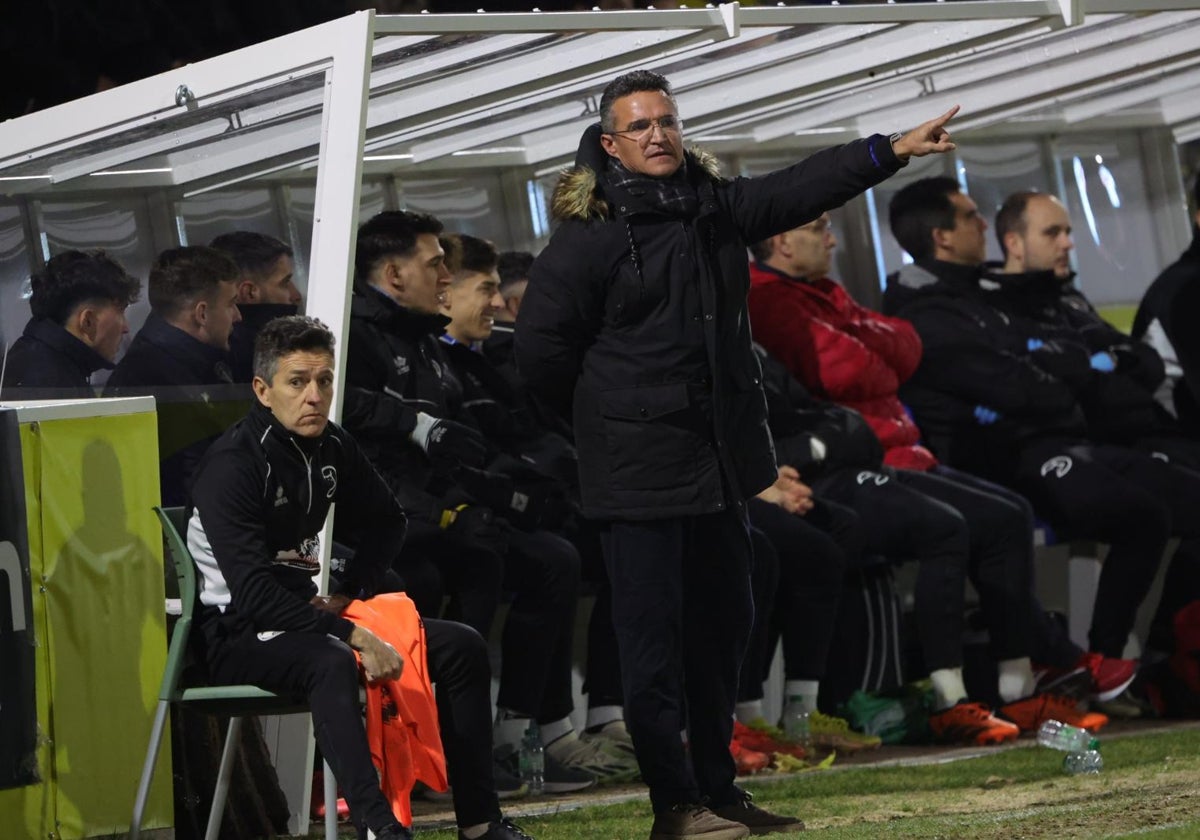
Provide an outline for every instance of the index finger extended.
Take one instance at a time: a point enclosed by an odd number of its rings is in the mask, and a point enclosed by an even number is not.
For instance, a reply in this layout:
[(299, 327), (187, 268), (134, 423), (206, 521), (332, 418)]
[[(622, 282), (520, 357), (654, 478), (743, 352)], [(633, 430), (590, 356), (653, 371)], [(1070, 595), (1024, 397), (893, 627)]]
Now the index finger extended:
[(929, 122), (932, 128), (939, 128), (944, 125), (958, 113), (961, 107), (960, 105), (955, 105), (942, 115)]

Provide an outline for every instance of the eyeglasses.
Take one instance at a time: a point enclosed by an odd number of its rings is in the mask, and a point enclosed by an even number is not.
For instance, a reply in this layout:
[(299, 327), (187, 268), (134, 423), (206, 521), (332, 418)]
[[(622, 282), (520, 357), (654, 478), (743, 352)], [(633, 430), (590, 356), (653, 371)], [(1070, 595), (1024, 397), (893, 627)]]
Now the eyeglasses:
[(681, 121), (677, 116), (668, 114), (654, 119), (641, 119), (631, 122), (626, 130), (605, 132), (612, 135), (622, 136), (640, 143), (648, 141), (652, 136), (655, 127), (659, 128), (663, 133), (675, 132), (681, 130)]
[(806, 231), (818, 237), (823, 237), (833, 234), (833, 226), (831, 220), (824, 218), (820, 218), (802, 226), (798, 230)]

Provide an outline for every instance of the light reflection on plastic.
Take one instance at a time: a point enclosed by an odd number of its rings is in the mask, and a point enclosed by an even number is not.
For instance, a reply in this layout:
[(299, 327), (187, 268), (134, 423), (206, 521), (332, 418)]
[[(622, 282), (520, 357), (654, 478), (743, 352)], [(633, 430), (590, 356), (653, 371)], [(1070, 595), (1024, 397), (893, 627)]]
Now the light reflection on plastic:
[(1099, 168), (1099, 177), (1102, 184), (1106, 189), (1111, 204), (1113, 208), (1121, 208), (1121, 202), (1115, 178), (1107, 167), (1101, 164)]
[(1073, 156), (1073, 173), (1088, 227), (1094, 242), (1099, 245), (1100, 239), (1094, 215), (1087, 192), (1086, 177), (1081, 159), (1077, 156)]
[(534, 235), (537, 239), (546, 236), (549, 228), (545, 205), (538, 182), (534, 179), (527, 182), (527, 198), (529, 205)]

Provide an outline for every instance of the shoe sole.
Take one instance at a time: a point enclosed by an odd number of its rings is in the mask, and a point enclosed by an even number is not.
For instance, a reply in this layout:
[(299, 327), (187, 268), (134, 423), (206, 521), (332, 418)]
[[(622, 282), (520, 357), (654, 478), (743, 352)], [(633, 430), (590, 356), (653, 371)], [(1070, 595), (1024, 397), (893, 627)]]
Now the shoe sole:
[(720, 829), (715, 831), (698, 834), (669, 834), (652, 832), (649, 840), (743, 840), (751, 835), (750, 829), (744, 825), (737, 828)]
[(1136, 678), (1137, 672), (1135, 671), (1128, 679), (1117, 687), (1103, 692), (1097, 692), (1092, 695), (1095, 700), (1105, 702), (1115, 699), (1129, 687)]
[(882, 743), (870, 744), (866, 744), (847, 740), (843, 741), (836, 738), (823, 738), (815, 734), (812, 738), (813, 746), (824, 749), (832, 749), (847, 753), (853, 753), (861, 751), (878, 749)]
[(571, 793), (586, 790), (596, 785), (596, 780), (592, 780), (585, 782), (545, 782), (543, 786), (543, 792), (549, 794), (554, 794)]
[(1019, 731), (1015, 733), (983, 733), (977, 736), (973, 739), (975, 743), (982, 746), (995, 745), (1001, 744), (1010, 741), (1015, 741), (1019, 736)]

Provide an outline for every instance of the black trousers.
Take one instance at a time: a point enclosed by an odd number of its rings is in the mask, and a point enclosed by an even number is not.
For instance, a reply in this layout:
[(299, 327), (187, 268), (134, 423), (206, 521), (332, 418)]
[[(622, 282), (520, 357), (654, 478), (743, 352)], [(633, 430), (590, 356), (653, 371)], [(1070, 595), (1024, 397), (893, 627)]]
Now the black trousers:
[(597, 523), (580, 517), (571, 521), (568, 530), (564, 533), (580, 554), (582, 565), (582, 578), (592, 588), (595, 598), (588, 625), (586, 647), (586, 662), (582, 691), (586, 694), (589, 709), (599, 706), (622, 706), (624, 701), (620, 673), (619, 653), (612, 618), (612, 592), (604, 559), (600, 529)]
[(462, 827), (500, 820), (500, 811), (492, 773), (491, 672), (486, 641), (473, 628), (460, 623), (435, 619), (425, 619), (428, 668), (435, 690), (442, 741), (458, 824)]
[(1183, 567), (1196, 564), (1195, 538), (1200, 536), (1200, 519), (1194, 514), (1200, 504), (1200, 475), (1130, 448), (1082, 443), (1069, 440), (1044, 440), (1028, 445), (1021, 454), (1014, 486), (1030, 499), (1038, 513), (1059, 532), (1060, 537), (1089, 539), (1107, 543), (1110, 548), (1102, 568), (1089, 635), (1090, 649), (1107, 656), (1120, 657), (1136, 617), (1137, 608), (1148, 594), (1170, 535), (1184, 538)]
[[(327, 634), (289, 632), (259, 635), (251, 632), (209, 651), (209, 666), (213, 684), (250, 684), (281, 693), (306, 696), (310, 706), (317, 743), (334, 774), (350, 808), (352, 821), (376, 831), (397, 821), (379, 786), (379, 779), (370, 756), (359, 703), (359, 669), (351, 648)], [(492, 775), (490, 673), (486, 644), (478, 634), (466, 625), (426, 618), (427, 663), (436, 692), (442, 741), (459, 825), (472, 825), (499, 819), (500, 812)]]
[[(861, 562), (862, 538), (859, 518), (851, 510), (819, 499), (805, 517), (791, 514), (774, 505), (753, 498), (748, 504), (752, 529), (761, 532), (767, 543), (761, 550), (759, 541), (754, 542), (754, 580), (755, 611), (754, 628), (743, 665), (739, 701), (762, 699), (762, 689), (776, 640), (782, 636), (786, 679), (820, 680), (825, 671), (846, 569)], [(777, 583), (773, 599), (767, 593), (773, 577)], [(777, 564), (777, 574), (759, 567)]]
[[(654, 810), (658, 813), (680, 803), (697, 803), (707, 796), (715, 808), (734, 801), (736, 768), (729, 750), (739, 670), (752, 624), (753, 608), (750, 585), (751, 549), (743, 507), (716, 514), (648, 521), (614, 521), (603, 525), (602, 540), (613, 596), (613, 622), (617, 636), (625, 698), (626, 721)], [(689, 740), (686, 748), (679, 735), (685, 729)]]
[(914, 589), (914, 618), (924, 663), (928, 671), (962, 666), (965, 585), (971, 540), (966, 518), (959, 510), (914, 486), (919, 482), (937, 486), (938, 492), (949, 492), (943, 480), (920, 473), (883, 468), (879, 471), (843, 469), (824, 476), (814, 483), (814, 492), (853, 509), (862, 519), (866, 553), (899, 562), (919, 562)]
[(440, 615), (444, 596), (450, 596), (444, 617), (467, 624), (487, 639), (504, 592), (515, 593), (502, 633), (502, 660), (498, 705), (549, 722), (568, 716), (572, 710), (571, 663), (575, 610), (579, 592), (580, 558), (572, 543), (547, 531), (527, 532), (512, 530), (507, 551), (502, 557), (486, 544), (461, 539), (457, 535), (417, 525), (394, 565), (422, 615)]

